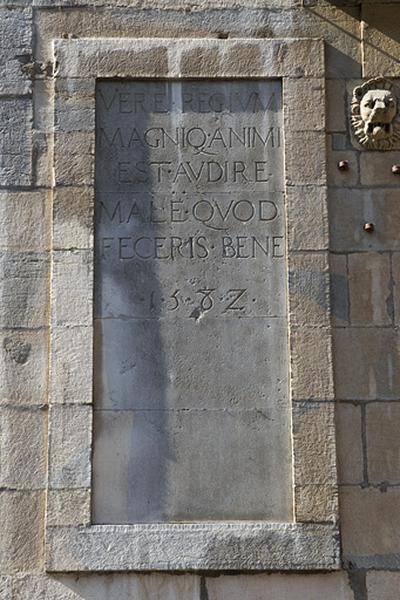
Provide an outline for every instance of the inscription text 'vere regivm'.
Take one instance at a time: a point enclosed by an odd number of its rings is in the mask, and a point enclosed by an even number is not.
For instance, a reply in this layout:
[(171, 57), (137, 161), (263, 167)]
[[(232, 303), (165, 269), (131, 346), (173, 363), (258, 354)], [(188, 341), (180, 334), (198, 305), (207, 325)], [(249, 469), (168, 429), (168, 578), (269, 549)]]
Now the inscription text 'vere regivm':
[(95, 324), (94, 522), (107, 523), (249, 519), (279, 521), (292, 521), (291, 451), (288, 394), (285, 233), (281, 88), (280, 81), (188, 81), (184, 82), (104, 81), (97, 85), (96, 165)]

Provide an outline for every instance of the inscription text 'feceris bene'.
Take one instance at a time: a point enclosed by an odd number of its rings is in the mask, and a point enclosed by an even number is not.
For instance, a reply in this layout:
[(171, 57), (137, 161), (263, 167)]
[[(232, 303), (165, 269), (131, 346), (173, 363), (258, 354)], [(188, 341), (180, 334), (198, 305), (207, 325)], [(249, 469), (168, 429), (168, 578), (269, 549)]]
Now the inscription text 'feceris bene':
[[(135, 499), (132, 506), (124, 499), (115, 500), (113, 509), (95, 492), (95, 516), (99, 522), (209, 518), (258, 518), (266, 514), (280, 521), (290, 513), (290, 460), (287, 396), (286, 304), (281, 86), (279, 81), (100, 82), (97, 87), (96, 168), (96, 288), (95, 301), (96, 361), (96, 408), (109, 410), (101, 417), (104, 431), (123, 409), (127, 423), (135, 410), (135, 427), (142, 427), (135, 446), (130, 433), (130, 451), (139, 460), (154, 461), (154, 473), (144, 473), (130, 456), (124, 486)], [(254, 448), (235, 461), (241, 479), (235, 492), (228, 492), (225, 469), (231, 465), (230, 446), (241, 448), (248, 427), (257, 429)], [(215, 469), (215, 454), (222, 453), (220, 490), (202, 474), (204, 489), (189, 482), (186, 463), (189, 459), (201, 469)], [(210, 449), (199, 450), (188, 432), (207, 430)], [(95, 444), (95, 463), (99, 466), (108, 442)], [(110, 495), (111, 487), (104, 472), (97, 482)], [(142, 439), (154, 435), (159, 445), (150, 449)], [(236, 416), (232, 422), (222, 418), (227, 407)], [(219, 426), (214, 437), (207, 428), (213, 412), (213, 427)], [(209, 467), (204, 464), (211, 448), (214, 454)], [(248, 485), (254, 490), (254, 499), (248, 499)], [(274, 478), (274, 491), (264, 492)], [(144, 415), (152, 408), (153, 421)], [(249, 410), (255, 422), (248, 426)], [(279, 467), (281, 484), (275, 483)], [(184, 414), (188, 409), (202, 412)]]

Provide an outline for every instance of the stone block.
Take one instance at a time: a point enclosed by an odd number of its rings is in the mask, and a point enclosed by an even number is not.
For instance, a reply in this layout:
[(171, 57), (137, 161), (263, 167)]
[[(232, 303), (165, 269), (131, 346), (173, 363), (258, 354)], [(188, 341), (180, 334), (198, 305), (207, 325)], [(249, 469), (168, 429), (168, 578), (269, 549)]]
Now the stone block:
[(30, 185), (31, 181), (32, 167), (32, 134), (31, 130), (32, 112), (32, 107), (31, 100), (27, 98), (2, 98), (0, 101), (0, 150), (2, 158), (0, 166), (0, 185), (13, 187), (17, 186)]
[(331, 337), (328, 329), (316, 328), (297, 327), (292, 329), (291, 338), (291, 376), (292, 398), (295, 400), (306, 400), (310, 399), (321, 400), (332, 400), (334, 397), (332, 368), (331, 347)]
[(50, 489), (75, 488), (86, 488), (90, 486), (91, 468), (91, 406), (52, 406), (50, 413), (49, 462), (49, 485)]
[(333, 485), (336, 481), (336, 460), (334, 414), (334, 405), (330, 403), (310, 402), (312, 403), (295, 403), (293, 410), (293, 439), (294, 475), (296, 485), (311, 484), (324, 485)]
[[(310, 78), (288, 78), (284, 80), (284, 87), (283, 91), (284, 97), (285, 125), (286, 131), (316, 131), (325, 130), (325, 112), (322, 108), (325, 104), (325, 83), (324, 79)], [(297, 114), (291, 107), (298, 105), (300, 103), (304, 108), (301, 119), (299, 119)], [(321, 108), (319, 111), (317, 107)]]
[[(358, 157), (357, 153), (349, 150), (339, 151), (328, 149), (328, 185), (331, 187), (350, 187), (358, 185), (359, 181), (359, 174)], [(349, 161), (349, 169), (345, 171), (339, 170), (338, 163), (343, 160)]]
[(380, 571), (371, 571), (367, 573), (366, 580), (368, 596), (368, 600), (394, 600), (398, 595), (400, 587), (400, 572)]
[(311, 253), (293, 254), (289, 257), (289, 306), (291, 323), (295, 325), (309, 325), (328, 326), (330, 321), (330, 297), (329, 276), (328, 253)]
[(45, 412), (37, 409), (22, 410), (18, 408), (0, 408), (0, 453), (2, 457), (0, 468), (0, 487), (24, 490), (45, 487), (46, 477), (46, 458), (47, 420)]
[(61, 327), (52, 329), (51, 370), (50, 402), (54, 404), (88, 404), (92, 402), (92, 355), (93, 333), (91, 327)]
[(90, 187), (59, 187), (55, 189), (53, 204), (53, 247), (56, 249), (89, 249), (93, 247), (93, 198), (94, 190)]
[(339, 403), (336, 407), (336, 427), (337, 447), (338, 469), (339, 482), (344, 483), (359, 484), (363, 482), (364, 477), (363, 472), (363, 446), (362, 437), (361, 406), (348, 403)]
[(326, 250), (328, 247), (328, 216), (326, 192), (322, 187), (298, 187), (294, 186), (288, 188), (286, 195), (288, 220), (287, 218), (288, 236), (288, 244), (290, 250)]
[(348, 258), (349, 280), (350, 318), (351, 325), (373, 325), (380, 326), (391, 325), (393, 321), (393, 296), (390, 267), (390, 255), (370, 252), (350, 254)]
[(348, 284), (347, 263), (347, 259), (346, 255), (336, 254), (330, 254), (329, 263), (330, 261), (331, 305), (332, 325), (339, 326), (348, 325), (349, 321), (349, 297)]
[(368, 151), (360, 153), (360, 170), (361, 184), (365, 186), (373, 186), (398, 185), (398, 176), (392, 173), (392, 166), (395, 165), (400, 164), (400, 151), (392, 152), (379, 152)]
[(45, 404), (47, 400), (48, 343), (46, 330), (15, 330), (1, 329), (0, 334), (0, 404), (34, 405)]
[(381, 1), (377, 7), (376, 3), (369, 2), (362, 6), (362, 17), (364, 24), (364, 61), (365, 67), (364, 76), (366, 79), (375, 77), (379, 74), (388, 77), (398, 77), (399, 71), (398, 71), (400, 51), (400, 38), (397, 26), (398, 21), (400, 17), (400, 8), (396, 2), (385, 5)]
[(43, 568), (43, 550), (44, 496), (43, 492), (0, 491), (0, 513), (2, 517), (2, 541), (0, 549), (0, 566), (1, 572), (10, 574), (22, 571), (35, 571)]
[(392, 258), (392, 267), (393, 289), (394, 313), (395, 324), (398, 325), (400, 324), (400, 253), (393, 253)]
[(398, 399), (400, 392), (400, 359), (398, 351), (398, 333), (394, 330), (385, 328), (365, 327), (338, 329), (334, 330), (334, 372), (341, 375), (336, 377), (336, 393), (338, 398), (343, 399), (387, 400)]
[(52, 288), (52, 295), (54, 299), (52, 318), (53, 326), (89, 326), (92, 321), (93, 285), (93, 258), (92, 253), (84, 250), (78, 250), (68, 251), (58, 250), (53, 253)]
[(0, 37), (1, 41), (0, 58), (0, 94), (9, 95), (21, 95), (28, 94), (31, 90), (31, 84), (29, 74), (29, 62), (31, 61), (32, 45), (32, 11), (30, 5), (22, 6), (15, 6), (10, 10), (10, 1), (2, 5), (0, 9)]
[(48, 302), (49, 258), (48, 253), (0, 251), (0, 277), (2, 288), (2, 296), (3, 308), (0, 315), (0, 326), (5, 328), (22, 327), (40, 327), (47, 326)]
[(93, 504), (94, 523), (183, 522), (201, 520), (255, 520), (288, 521), (292, 520), (292, 503), (290, 431), (281, 427), (282, 418), (271, 418), (269, 411), (257, 410), (190, 410), (182, 411), (160, 410), (114, 411), (95, 411), (93, 469), (94, 473)]
[(88, 39), (77, 42), (72, 39), (72, 43), (56, 40), (55, 45), (55, 55), (59, 62), (60, 68), (57, 75), (61, 78), (88, 78), (103, 77), (112, 75), (117, 78), (133, 76), (138, 77), (165, 77), (169, 72), (168, 53), (168, 45), (165, 40), (153, 42), (144, 48), (140, 40), (119, 40), (117, 44), (109, 39), (96, 40), (95, 45)]
[[(122, 409), (137, 410), (141, 409), (222, 410), (238, 409), (251, 410), (255, 408), (265, 411), (288, 410), (287, 389), (287, 328), (285, 320), (278, 318), (214, 318), (205, 316), (198, 324), (193, 318), (131, 319), (106, 318), (95, 320), (94, 352), (96, 360), (94, 389), (98, 408), (118, 410)], [(325, 373), (315, 374), (325, 367), (320, 364), (324, 359), (317, 353), (323, 351), (323, 334), (308, 329), (298, 343), (298, 369), (309, 368), (308, 359), (303, 355), (308, 343), (319, 345), (315, 355), (309, 357), (310, 364), (314, 364), (314, 371), (310, 376), (309, 382), (314, 388), (327, 377)], [(244, 354), (252, 359), (250, 364), (243, 365)], [(317, 378), (317, 382), (310, 381), (313, 375)]]
[(338, 491), (336, 485), (316, 484), (295, 485), (295, 508), (296, 522), (306, 523), (307, 522), (336, 522), (338, 517)]
[(400, 484), (400, 466), (399, 462), (400, 448), (399, 428), (400, 426), (400, 405), (392, 402), (388, 403), (369, 403), (366, 409), (367, 421), (367, 445), (368, 467), (369, 480), (373, 484), (379, 484), (383, 482), (387, 482), (391, 484)]
[(59, 132), (55, 134), (54, 159), (55, 178), (57, 185), (79, 186), (93, 184), (94, 170), (94, 133), (78, 131), (70, 132)]
[(57, 526), (72, 526), (89, 525), (91, 522), (91, 496), (90, 489), (54, 489), (48, 491), (47, 504), (47, 517), (46, 522), (48, 527)]
[(243, 600), (244, 598), (258, 600), (319, 600), (323, 598), (327, 600), (354, 600), (346, 572), (326, 574), (269, 574), (233, 576), (229, 575), (207, 578), (206, 583), (209, 600)]
[(195, 575), (188, 575), (154, 574), (148, 575), (116, 573), (115, 574), (97, 575), (82, 574), (78, 576), (74, 575), (37, 576), (27, 575), (14, 580), (13, 587), (13, 600), (37, 600), (41, 599), (50, 600), (149, 600), (198, 600), (200, 592), (200, 577)]
[(342, 486), (340, 490), (341, 522), (343, 552), (345, 561), (350, 561), (354, 568), (386, 568), (399, 568), (400, 536), (400, 513), (398, 509), (400, 500), (400, 492), (398, 488), (388, 488), (386, 492), (375, 488), (362, 488), (351, 486)]
[(49, 249), (50, 221), (50, 199), (47, 193), (34, 191), (28, 192), (22, 192), (2, 191), (0, 194), (0, 248), (4, 248), (9, 250), (32, 251), (43, 251)]
[[(286, 138), (285, 143), (288, 150), (286, 160), (286, 182), (288, 186), (320, 185), (322, 186), (326, 184), (326, 148), (325, 133), (321, 131), (314, 131), (294, 132), (286, 131)], [(307, 153), (307, 157), (304, 156), (304, 146), (310, 149), (310, 153)]]
[(338, 79), (331, 79), (326, 82), (327, 106), (327, 113), (326, 117), (327, 121), (327, 132), (346, 132), (346, 121), (347, 109), (345, 91), (345, 86), (344, 82)]
[(47, 79), (35, 79), (35, 101), (33, 107), (33, 123), (35, 132), (53, 134), (54, 120), (54, 104), (48, 100), (54, 95), (54, 81)]
[(4, 576), (0, 576), (0, 600), (12, 600), (12, 578), (10, 577)]
[[(342, 188), (337, 190), (331, 189), (329, 193), (330, 201), (330, 235), (331, 249), (336, 252), (377, 251), (400, 250), (400, 239), (398, 233), (400, 225), (400, 207), (397, 190), (384, 188), (359, 190)], [(364, 223), (373, 222), (375, 227), (373, 234), (369, 234), (363, 230)]]

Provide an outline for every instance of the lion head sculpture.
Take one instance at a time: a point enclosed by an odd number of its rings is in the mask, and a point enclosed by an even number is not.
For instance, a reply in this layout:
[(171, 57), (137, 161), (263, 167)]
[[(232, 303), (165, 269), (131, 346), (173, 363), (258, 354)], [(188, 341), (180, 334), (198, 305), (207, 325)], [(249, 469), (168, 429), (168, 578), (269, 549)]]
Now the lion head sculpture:
[(400, 143), (400, 124), (398, 112), (398, 104), (397, 99), (393, 91), (393, 87), (392, 83), (383, 78), (377, 78), (368, 81), (354, 89), (351, 110), (353, 128), (355, 136), (361, 145), (368, 149), (385, 150), (390, 150), (396, 143)]

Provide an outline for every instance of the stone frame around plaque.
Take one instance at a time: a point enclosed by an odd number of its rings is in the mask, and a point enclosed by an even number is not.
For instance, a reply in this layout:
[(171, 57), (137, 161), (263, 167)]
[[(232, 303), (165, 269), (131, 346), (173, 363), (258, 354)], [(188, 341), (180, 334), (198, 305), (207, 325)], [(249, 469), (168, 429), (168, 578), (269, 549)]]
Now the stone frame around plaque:
[[(46, 528), (47, 570), (51, 572), (178, 571), (334, 570), (340, 567), (331, 328), (330, 320), (325, 111), (324, 41), (317, 39), (133, 39), (103, 38), (54, 40), (54, 164), (49, 406), (49, 457)], [(294, 522), (280, 523), (256, 521), (206, 522), (174, 524), (91, 525), (93, 269), (95, 106), (96, 78), (158, 79), (280, 78), (283, 91), (287, 269), (290, 370), (290, 395), (292, 411), (293, 492)]]

